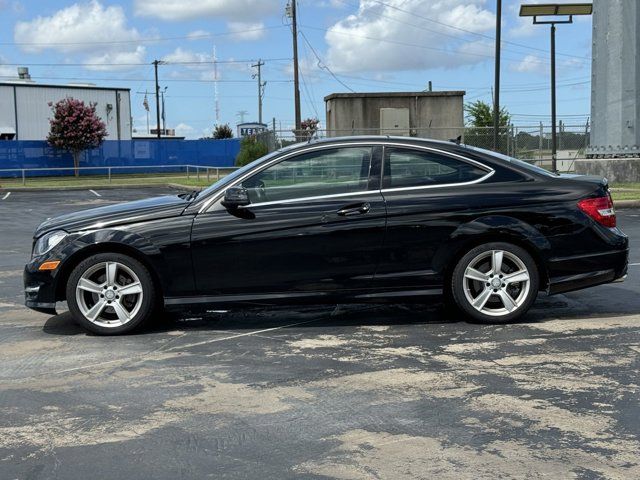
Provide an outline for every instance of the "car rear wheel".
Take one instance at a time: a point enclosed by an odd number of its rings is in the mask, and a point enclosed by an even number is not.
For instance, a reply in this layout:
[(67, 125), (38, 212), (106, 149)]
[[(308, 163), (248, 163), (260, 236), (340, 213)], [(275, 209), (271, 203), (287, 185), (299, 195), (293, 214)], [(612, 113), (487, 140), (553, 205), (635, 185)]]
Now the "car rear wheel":
[(539, 277), (536, 265), (532, 257), (523, 248), (507, 243), (498, 242), (485, 244), (474, 248), (461, 258), (453, 272), (451, 290), (456, 305), (466, 314), (477, 321), (489, 323), (506, 323), (516, 320), (526, 313), (537, 297)]
[(156, 294), (152, 277), (144, 265), (129, 256), (113, 253), (103, 253), (89, 257), (78, 264), (70, 275), (66, 291), (68, 306), (76, 322), (91, 332), (104, 335), (122, 334), (130, 332), (148, 320), (154, 310)]

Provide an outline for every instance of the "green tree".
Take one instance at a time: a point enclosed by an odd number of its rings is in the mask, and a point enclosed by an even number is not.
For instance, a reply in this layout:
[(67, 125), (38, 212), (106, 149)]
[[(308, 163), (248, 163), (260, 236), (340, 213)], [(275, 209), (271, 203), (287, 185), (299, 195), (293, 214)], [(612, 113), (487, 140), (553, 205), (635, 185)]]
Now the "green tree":
[(216, 125), (216, 126), (213, 132), (213, 138), (216, 139), (229, 139), (234, 137), (233, 132), (229, 125), (227, 124), (223, 124), (221, 125)]
[[(493, 106), (481, 100), (476, 101), (465, 105), (465, 110), (467, 125), (474, 127), (493, 127)], [(510, 121), (511, 116), (504, 106), (500, 109), (499, 120), (499, 126), (504, 127), (508, 126)]]
[(268, 146), (258, 140), (254, 135), (243, 137), (240, 144), (240, 150), (236, 158), (236, 166), (243, 166), (267, 154), (268, 152)]

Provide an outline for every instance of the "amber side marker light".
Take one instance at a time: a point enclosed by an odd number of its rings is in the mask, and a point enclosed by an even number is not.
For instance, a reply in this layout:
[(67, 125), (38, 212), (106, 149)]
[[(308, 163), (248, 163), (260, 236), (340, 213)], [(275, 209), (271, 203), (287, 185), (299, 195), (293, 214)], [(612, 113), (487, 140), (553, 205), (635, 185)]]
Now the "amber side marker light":
[(61, 261), (48, 261), (39, 266), (39, 270), (42, 271), (54, 270), (59, 266), (60, 262)]

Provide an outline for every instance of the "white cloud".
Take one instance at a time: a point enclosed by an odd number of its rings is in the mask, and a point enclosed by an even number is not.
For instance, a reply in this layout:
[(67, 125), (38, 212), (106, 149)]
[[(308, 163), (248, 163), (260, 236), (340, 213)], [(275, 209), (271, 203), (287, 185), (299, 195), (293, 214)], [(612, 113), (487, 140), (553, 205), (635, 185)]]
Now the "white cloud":
[[(358, 11), (333, 25), (324, 37), (329, 47), (326, 56), (329, 67), (340, 72), (399, 70), (413, 70), (444, 67), (448, 68), (477, 63), (486, 59), (485, 54), (477, 51), (481, 44), (477, 39), (470, 42), (468, 33), (424, 20), (429, 19), (462, 29), (478, 33), (492, 30), (495, 26), (495, 15), (484, 7), (485, 0), (455, 0), (432, 2), (420, 0), (389, 0), (384, 4), (371, 0), (361, 0)], [(411, 45), (425, 46), (434, 48), (419, 48)]]
[(210, 32), (203, 30), (194, 30), (196, 31), (188, 32), (187, 36), (189, 40), (198, 40), (202, 38), (206, 38), (210, 36)]
[[(17, 22), (14, 29), (14, 40), (18, 43), (34, 43), (39, 45), (24, 45), (20, 47), (25, 51), (33, 53), (42, 51), (49, 48), (64, 52), (95, 50), (100, 47), (95, 43), (89, 42), (101, 42), (137, 40), (140, 36), (136, 29), (127, 27), (127, 19), (121, 6), (104, 7), (98, 0), (93, 0), (88, 3), (77, 3), (60, 10), (48, 17), (40, 16), (30, 21)], [(108, 48), (104, 44), (102, 48)]]
[(143, 46), (139, 46), (133, 51), (113, 51), (102, 54), (93, 55), (86, 58), (85, 62), (85, 67), (89, 70), (101, 71), (118, 70), (127, 70), (136, 68), (135, 64), (145, 63), (146, 48)]
[[(162, 60), (169, 63), (179, 64), (176, 69), (170, 71), (169, 75), (173, 78), (179, 79), (194, 78), (191, 71), (195, 70), (200, 72), (197, 77), (199, 80), (212, 81), (216, 79), (216, 74), (212, 63), (207, 63), (213, 61), (213, 53), (196, 52), (178, 47), (174, 51), (162, 57)], [(217, 80), (221, 79), (221, 66), (218, 66)]]
[(13, 66), (3, 65), (3, 63), (7, 62), (7, 59), (1, 55), (0, 56), (0, 77), (9, 77), (13, 78), (17, 77), (17, 67)]
[(176, 125), (175, 130), (176, 136), (183, 136), (187, 138), (191, 138), (195, 136), (197, 134), (196, 133), (195, 129), (191, 126), (187, 124), (183, 123), (178, 123), (180, 124)]
[(549, 72), (549, 67), (546, 61), (535, 55), (529, 55), (525, 56), (519, 63), (513, 64), (511, 69), (517, 72), (524, 73), (530, 73), (545, 74)]
[(281, 6), (279, 0), (192, 0), (187, 2), (183, 0), (135, 0), (134, 5), (136, 14), (142, 16), (156, 17), (168, 21), (178, 21), (210, 17), (221, 17), (234, 21), (254, 21), (278, 11)]
[(212, 61), (212, 55), (210, 54), (196, 52), (178, 47), (174, 51), (162, 57), (162, 60), (169, 63), (194, 63), (185, 65), (186, 68), (202, 68), (202, 65), (194, 64), (200, 62), (208, 62)]
[(229, 31), (235, 34), (231, 37), (236, 40), (247, 41), (252, 41), (257, 40), (263, 37), (265, 32), (263, 22), (229, 22), (228, 25)]
[[(510, 70), (521, 73), (531, 73), (546, 76), (550, 76), (550, 62), (548, 57), (542, 57), (535, 55), (526, 55), (519, 63), (510, 63)], [(575, 75), (582, 72), (584, 68), (588, 68), (589, 63), (577, 58), (564, 58), (557, 60), (556, 71), (558, 76), (569, 75)]]

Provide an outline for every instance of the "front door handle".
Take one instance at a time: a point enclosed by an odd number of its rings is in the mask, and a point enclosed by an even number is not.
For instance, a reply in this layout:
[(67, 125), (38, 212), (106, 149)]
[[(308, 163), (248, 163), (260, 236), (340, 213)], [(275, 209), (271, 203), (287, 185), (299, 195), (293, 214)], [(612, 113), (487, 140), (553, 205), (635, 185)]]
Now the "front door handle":
[(341, 216), (349, 216), (356, 215), (365, 214), (369, 211), (371, 206), (368, 202), (355, 205), (348, 205), (340, 209), (336, 213)]

